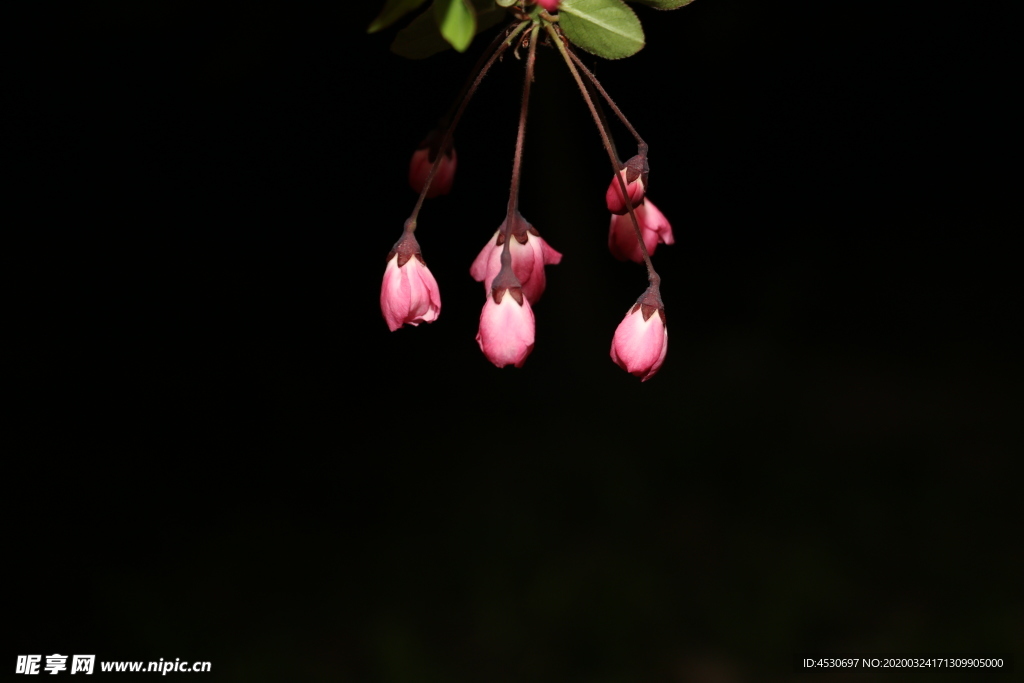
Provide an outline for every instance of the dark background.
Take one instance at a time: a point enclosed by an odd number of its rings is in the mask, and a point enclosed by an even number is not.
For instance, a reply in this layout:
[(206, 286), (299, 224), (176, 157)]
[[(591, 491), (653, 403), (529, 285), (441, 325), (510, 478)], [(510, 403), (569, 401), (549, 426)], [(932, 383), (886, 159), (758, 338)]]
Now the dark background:
[[(596, 63), (597, 74), (651, 145), (651, 197), (673, 223), (677, 244), (656, 250), (672, 339), (661, 373), (643, 385), (607, 358), (613, 329), (645, 286), (644, 269), (609, 257), (603, 195), (611, 174), (591, 121), (555, 51), (541, 48), (526, 144), (521, 211), (564, 256), (537, 310), (537, 346), (522, 370), (493, 368), (473, 341), (484, 293), (467, 268), (504, 216), (523, 69), (510, 57), (493, 69), (455, 136), (460, 161), (452, 195), (427, 202), (417, 235), (443, 295), (439, 321), (389, 334), (377, 306), (385, 258), (416, 198), (405, 180), (410, 153), (449, 105), (483, 45), (414, 63), (387, 52), (394, 30), (365, 35), (380, 2), (287, 8), (261, 2), (212, 9), (167, 2), (104, 2), (4, 21), (14, 48), (7, 64), (8, 213), (5, 225), (6, 561), (15, 570), (4, 594), (9, 672), (17, 654), (95, 653), (99, 660), (211, 660), (210, 680), (473, 681), (855, 681), (863, 674), (794, 672), (796, 654), (1004, 654), (1024, 666), (1020, 534), (1022, 368), (1014, 254), (1002, 236), (1020, 226), (1003, 208), (1016, 163), (1004, 134), (1011, 83), (1000, 75), (1003, 47), (984, 6), (804, 6), (748, 0), (702, 0), (671, 14), (638, 7), (649, 45), (630, 60)], [(886, 675), (890, 680), (977, 680), (977, 674), (932, 673)]]

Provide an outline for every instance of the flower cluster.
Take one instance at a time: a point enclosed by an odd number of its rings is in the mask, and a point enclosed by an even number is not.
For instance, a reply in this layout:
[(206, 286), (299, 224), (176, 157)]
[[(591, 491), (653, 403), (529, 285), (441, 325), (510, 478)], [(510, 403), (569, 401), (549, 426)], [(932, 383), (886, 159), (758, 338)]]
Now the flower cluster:
[[(493, 43), (453, 117), (425, 139), (410, 160), (409, 183), (420, 196), (402, 235), (389, 253), (381, 291), (381, 311), (390, 330), (436, 320), (441, 307), (437, 283), (426, 265), (414, 233), (424, 199), (450, 193), (458, 160), (451, 142), (452, 131), (481, 78), (505, 49), (519, 42), (529, 47), (507, 215), (468, 269), (471, 277), (484, 285), (485, 297), (476, 338), (483, 355), (498, 368), (510, 365), (521, 368), (535, 347), (536, 320), (533, 310), (546, 290), (546, 266), (559, 264), (563, 258), (517, 210), (526, 119), (540, 28), (546, 30), (575, 78), (599, 128), (613, 166), (613, 176), (604, 197), (611, 216), (607, 245), (614, 258), (646, 265), (649, 287), (629, 310), (614, 333), (609, 357), (626, 371), (645, 381), (659, 371), (667, 354), (666, 316), (659, 289), (660, 279), (650, 260), (658, 244), (674, 244), (671, 224), (647, 197), (649, 182), (648, 148), (593, 76), (560, 38), (560, 30), (548, 14), (527, 16)], [(637, 139), (638, 153), (624, 163), (619, 162), (590, 92), (600, 93)], [(558, 1), (536, 0), (547, 13), (557, 11)], [(532, 29), (527, 40), (519, 37), (527, 28)], [(583, 82), (581, 73), (591, 80), (590, 88)]]

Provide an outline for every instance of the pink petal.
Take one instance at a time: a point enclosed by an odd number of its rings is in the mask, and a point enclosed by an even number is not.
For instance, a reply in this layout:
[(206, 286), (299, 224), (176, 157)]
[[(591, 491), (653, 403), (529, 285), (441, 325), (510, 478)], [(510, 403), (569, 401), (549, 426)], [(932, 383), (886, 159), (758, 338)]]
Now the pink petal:
[[(620, 185), (617, 177), (614, 176), (606, 192), (606, 204), (609, 211), (618, 215), (628, 213), (628, 208), (624, 199)], [(620, 174), (625, 182), (628, 194), (631, 202), (635, 210), (644, 199), (645, 189), (643, 182), (639, 177), (631, 183), (626, 180), (627, 169), (623, 169)]]
[(658, 242), (669, 245), (674, 244), (674, 237), (670, 223), (664, 215), (655, 206), (655, 205), (647, 199), (644, 204), (644, 211), (645, 215), (644, 222), (647, 229), (657, 233)]
[[(523, 284), (523, 293), (529, 300), (531, 304), (536, 304), (546, 288), (546, 279), (545, 264), (558, 264), (562, 258), (562, 254), (551, 248), (542, 237), (528, 233), (527, 244), (521, 247), (520, 257), (523, 263), (529, 263), (530, 271), (525, 280), (517, 269), (516, 273)], [(525, 275), (526, 269), (524, 265), (523, 270)]]
[(537, 236), (537, 239), (542, 248), (543, 255), (542, 259), (545, 265), (556, 265), (560, 263), (563, 257), (561, 253), (552, 248), (543, 238)]
[(500, 231), (500, 227), (479, 253), (470, 268), (470, 273), (474, 280), (484, 283), (485, 291), (489, 292), (492, 280), (500, 270), (500, 255), (502, 247), (496, 244)]
[(410, 295), (410, 305), (407, 317), (407, 322), (415, 326), (420, 322), (431, 322), (436, 319), (440, 311), (440, 300), (439, 289), (435, 279), (429, 269), (415, 257), (409, 260), (404, 268), (408, 269), (409, 273)]
[[(648, 198), (634, 210), (649, 255), (654, 255), (658, 243), (674, 244), (674, 237), (669, 222)], [(609, 235), (609, 250), (618, 260), (632, 260), (638, 263), (643, 261), (642, 256), (629, 213), (621, 215), (612, 215)]]
[(531, 243), (533, 236), (528, 234), (527, 244), (522, 244), (514, 237), (510, 237), (511, 243), (510, 248), (512, 259), (513, 272), (520, 281), (525, 291), (528, 285), (535, 276), (537, 266), (541, 269), (540, 276), (541, 280), (540, 287), (542, 291), (544, 286), (543, 262), (535, 258), (535, 250)]
[(397, 255), (389, 259), (384, 275), (381, 293), (381, 310), (390, 330), (395, 331), (403, 325), (406, 312), (409, 308), (410, 290), (407, 280), (397, 266)]
[[(612, 214), (609, 232), (609, 249), (615, 258), (622, 261), (631, 260), (639, 263), (643, 261), (642, 255), (629, 214), (619, 215)], [(639, 218), (639, 211), (637, 217)]]

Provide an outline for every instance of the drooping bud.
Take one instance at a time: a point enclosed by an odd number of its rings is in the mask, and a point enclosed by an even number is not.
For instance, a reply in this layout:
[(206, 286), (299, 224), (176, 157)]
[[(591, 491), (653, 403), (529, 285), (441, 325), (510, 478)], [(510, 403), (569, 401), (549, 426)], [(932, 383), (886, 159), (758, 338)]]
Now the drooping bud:
[(389, 254), (382, 285), (380, 302), (383, 316), (390, 330), (394, 331), (406, 324), (417, 326), (422, 322), (432, 322), (438, 317), (441, 307), (439, 289), (435, 279), (423, 260), (418, 243), (410, 230), (406, 231)]
[(512, 225), (506, 230), (507, 218), (477, 256), (470, 269), (471, 276), (476, 280), (483, 283), (486, 291), (490, 291), (495, 277), (501, 269), (501, 256), (506, 234), (511, 235), (512, 241), (510, 245), (513, 272), (520, 282), (523, 293), (531, 304), (535, 305), (543, 293), (546, 286), (546, 275), (544, 266), (558, 264), (562, 258), (562, 254), (550, 247), (535, 228), (531, 225), (516, 211), (512, 218)]
[[(648, 198), (634, 210), (643, 240), (649, 255), (653, 255), (658, 243), (674, 244), (674, 237), (670, 223)], [(644, 260), (631, 218), (628, 213), (624, 215), (612, 215), (609, 234), (609, 248), (613, 256), (621, 261), (630, 260), (640, 263)]]
[(645, 381), (651, 378), (661, 368), (666, 356), (668, 339), (664, 308), (657, 285), (652, 285), (629, 311), (616, 329), (610, 351), (611, 359), (623, 369)]
[(528, 299), (524, 294), (507, 258), (495, 278), (481, 313), (479, 329), (476, 339), (482, 351), (489, 360), (500, 368), (510, 365), (521, 367), (533, 349), (535, 336), (535, 319)]
[(560, 0), (535, 0), (537, 5), (539, 5), (547, 11), (549, 12), (553, 12), (557, 10)]
[(535, 318), (527, 298), (522, 295), (521, 291), (514, 288), (507, 288), (488, 296), (481, 313), (479, 329), (476, 339), (483, 353), (495, 365), (500, 368), (509, 365), (521, 367), (534, 348)]
[[(636, 155), (627, 161), (624, 167), (619, 174), (625, 182), (630, 201), (635, 209), (644, 201), (649, 175), (649, 166), (646, 155)], [(626, 214), (628, 210), (618, 178), (614, 176), (606, 192), (606, 204), (610, 212), (617, 215)]]
[(427, 180), (431, 168), (440, 153), (442, 157), (426, 197), (431, 198), (449, 193), (452, 186), (458, 157), (452, 144), (442, 153), (439, 147), (444, 136), (435, 130), (430, 133), (419, 146), (411, 158), (409, 169), (409, 182), (412, 189), (418, 193), (422, 192)]

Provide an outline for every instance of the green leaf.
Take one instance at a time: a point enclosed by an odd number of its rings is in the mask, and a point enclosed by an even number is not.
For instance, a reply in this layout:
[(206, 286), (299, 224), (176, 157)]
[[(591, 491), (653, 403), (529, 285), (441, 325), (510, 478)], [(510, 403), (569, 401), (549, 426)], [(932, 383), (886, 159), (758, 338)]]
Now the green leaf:
[(631, 2), (642, 4), (661, 10), (673, 10), (692, 3), (695, 0), (627, 0)]
[(433, 12), (428, 10), (418, 16), (397, 34), (391, 46), (392, 51), (400, 56), (412, 59), (423, 59), (448, 49), (452, 46), (441, 36), (434, 18)]
[(633, 55), (644, 46), (644, 36), (641, 24), (631, 9), (621, 0), (562, 0), (559, 9), (559, 24), (571, 42), (587, 52), (609, 59), (619, 59)]
[[(423, 59), (453, 47), (441, 34), (435, 15), (437, 4), (435, 1), (435, 6), (422, 13), (398, 33), (391, 46), (391, 50), (398, 55), (412, 59)], [(476, 33), (483, 31), (504, 20), (508, 15), (506, 10), (496, 6), (492, 0), (473, 0), (473, 4), (476, 9)]]
[(458, 52), (465, 52), (476, 32), (476, 18), (473, 10), (466, 0), (435, 0), (433, 6), (435, 18), (440, 29), (441, 34)]
[(386, 28), (406, 14), (423, 4), (426, 0), (387, 0), (384, 7), (381, 12), (368, 28), (368, 33), (373, 33)]

